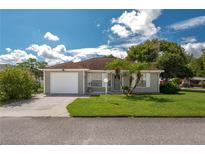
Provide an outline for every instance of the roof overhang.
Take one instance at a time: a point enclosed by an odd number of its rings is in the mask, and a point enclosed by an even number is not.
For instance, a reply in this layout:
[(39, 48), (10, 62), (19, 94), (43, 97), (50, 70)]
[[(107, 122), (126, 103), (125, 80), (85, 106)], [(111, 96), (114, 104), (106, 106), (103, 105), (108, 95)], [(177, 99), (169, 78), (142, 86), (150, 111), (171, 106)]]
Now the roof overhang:
[(158, 73), (162, 73), (166, 71), (163, 70), (141, 70), (141, 72), (146, 72), (150, 73), (148, 72), (153, 73), (151, 72), (156, 73), (154, 72)]
[(205, 77), (195, 77), (191, 78), (191, 80), (201, 81), (205, 81)]
[[(97, 70), (83, 69), (41, 69), (44, 71), (51, 71), (49, 72), (56, 71), (81, 71), (96, 72), (115, 72), (115, 70)], [(164, 72), (164, 70), (141, 70), (142, 73), (160, 73)], [(126, 70), (121, 70), (124, 71), (128, 71)]]
[[(142, 70), (139, 72), (146, 73), (161, 73), (165, 71), (163, 70)], [(121, 70), (124, 71), (128, 71), (126, 70)]]
[(63, 69), (40, 69), (43, 71), (85, 71), (90, 69), (65, 69), (61, 68)]

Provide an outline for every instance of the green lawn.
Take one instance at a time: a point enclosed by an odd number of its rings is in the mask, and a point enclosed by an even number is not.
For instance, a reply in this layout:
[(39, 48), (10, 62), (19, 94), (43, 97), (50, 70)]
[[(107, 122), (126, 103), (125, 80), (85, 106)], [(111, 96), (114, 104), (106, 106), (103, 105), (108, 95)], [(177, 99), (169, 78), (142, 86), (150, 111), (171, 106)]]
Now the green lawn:
[(95, 96), (88, 98), (78, 98), (72, 103), (67, 106), (67, 108), (71, 116), (91, 116), (89, 117), (96, 116), (100, 117), (111, 116), (168, 116), (172, 117), (195, 116), (205, 116), (205, 93), (195, 92), (180, 92), (179, 94), (171, 95), (162, 94), (144, 95), (138, 95), (130, 97), (123, 95), (124, 94), (118, 95), (105, 95)]

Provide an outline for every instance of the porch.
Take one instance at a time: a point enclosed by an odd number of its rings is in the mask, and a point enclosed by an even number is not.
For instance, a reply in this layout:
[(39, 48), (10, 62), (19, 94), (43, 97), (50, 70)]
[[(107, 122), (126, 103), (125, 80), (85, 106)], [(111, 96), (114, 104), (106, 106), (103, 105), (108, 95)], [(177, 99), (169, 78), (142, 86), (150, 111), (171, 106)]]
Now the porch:
[[(121, 85), (120, 86), (121, 82), (122, 79), (117, 78), (115, 74), (112, 72), (105, 72), (107, 71), (101, 72), (96, 72), (93, 71), (89, 72), (85, 72), (85, 93), (88, 94), (94, 94), (111, 93), (120, 93), (122, 92)], [(108, 82), (104, 82), (105, 79), (108, 79)]]

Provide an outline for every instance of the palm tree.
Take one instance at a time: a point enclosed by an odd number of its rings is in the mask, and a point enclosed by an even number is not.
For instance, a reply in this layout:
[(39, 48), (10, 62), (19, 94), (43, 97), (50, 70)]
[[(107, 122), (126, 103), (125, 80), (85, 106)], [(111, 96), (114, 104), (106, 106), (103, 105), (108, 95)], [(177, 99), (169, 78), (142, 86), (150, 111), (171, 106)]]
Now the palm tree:
[[(139, 83), (142, 77), (141, 71), (142, 69), (146, 69), (148, 67), (148, 63), (134, 63), (126, 60), (120, 59), (116, 59), (111, 62), (107, 64), (106, 68), (110, 70), (115, 70), (115, 73), (116, 77), (120, 79), (122, 77), (128, 77), (129, 79), (129, 85), (127, 86), (122, 85), (122, 79), (120, 82), (122, 90), (123, 88), (123, 93), (125, 93), (129, 95), (132, 95), (134, 90)], [(132, 86), (134, 82), (134, 86), (132, 88)], [(133, 77), (134, 76), (136, 77)]]

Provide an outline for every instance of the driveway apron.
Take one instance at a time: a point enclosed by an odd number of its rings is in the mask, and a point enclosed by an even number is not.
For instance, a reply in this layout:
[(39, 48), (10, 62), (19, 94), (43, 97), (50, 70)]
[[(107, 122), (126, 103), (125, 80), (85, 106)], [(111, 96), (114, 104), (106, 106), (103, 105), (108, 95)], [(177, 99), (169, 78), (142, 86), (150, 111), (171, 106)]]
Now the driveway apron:
[(16, 102), (13, 103), (8, 105), (4, 105), (3, 107), (0, 107), (0, 117), (69, 117), (69, 113), (67, 112), (66, 107), (68, 104), (73, 102), (77, 97), (65, 96), (46, 96), (42, 94), (38, 94), (40, 95), (37, 95), (33, 98), (29, 100), (24, 100)]

